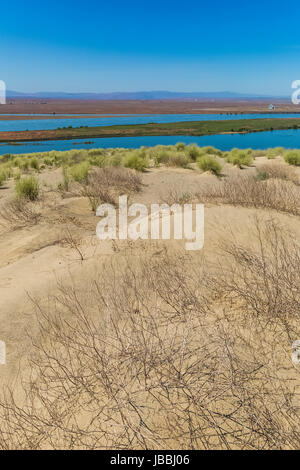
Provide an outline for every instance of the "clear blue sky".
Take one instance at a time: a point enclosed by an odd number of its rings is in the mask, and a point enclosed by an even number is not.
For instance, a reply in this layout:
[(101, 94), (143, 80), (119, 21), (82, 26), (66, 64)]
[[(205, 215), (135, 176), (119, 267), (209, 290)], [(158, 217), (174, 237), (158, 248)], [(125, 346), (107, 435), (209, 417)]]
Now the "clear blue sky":
[(10, 0), (1, 3), (0, 35), (1, 42), (0, 79), (5, 80), (8, 89), (23, 91), (40, 91), (99, 92), (153, 90), (192, 91), (217, 91), (228, 90), (241, 92), (277, 94), (290, 94), (291, 82), (300, 78), (300, 3), (274, 0), (229, 1), (153, 0), (148, 2), (125, 0), (104, 1), (54, 0)]

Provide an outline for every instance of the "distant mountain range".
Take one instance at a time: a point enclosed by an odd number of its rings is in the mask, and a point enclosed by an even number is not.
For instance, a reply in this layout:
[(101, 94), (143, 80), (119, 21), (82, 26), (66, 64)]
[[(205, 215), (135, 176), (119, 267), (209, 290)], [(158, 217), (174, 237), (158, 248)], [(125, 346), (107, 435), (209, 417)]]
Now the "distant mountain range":
[[(181, 92), (159, 91), (122, 92), (102, 93), (77, 93), (55, 92), (45, 92), (27, 93), (7, 90), (7, 98), (22, 98), (51, 99), (70, 99), (93, 100), (155, 100), (188, 99), (264, 99), (262, 98), (271, 99), (267, 96), (241, 93), (236, 93), (228, 91), (214, 92)], [(284, 97), (276, 97), (280, 99)]]

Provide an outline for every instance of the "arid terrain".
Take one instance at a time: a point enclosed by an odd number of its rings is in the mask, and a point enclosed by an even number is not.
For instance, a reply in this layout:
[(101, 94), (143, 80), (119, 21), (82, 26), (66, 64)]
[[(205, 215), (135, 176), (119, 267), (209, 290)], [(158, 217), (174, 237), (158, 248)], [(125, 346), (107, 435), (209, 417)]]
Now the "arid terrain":
[(59, 119), (70, 119), (91, 118), (102, 118), (109, 117), (109, 115), (103, 116), (105, 115), (86, 115), (82, 114), (78, 115), (60, 115), (62, 114), (56, 115), (57, 114), (49, 115), (21, 115), (16, 114), (12, 115), (3, 115), (1, 116), (1, 120), (5, 121), (26, 120), (38, 120)]
[(124, 100), (104, 100), (40, 99), (17, 98), (13, 99), (8, 99), (6, 105), (1, 105), (1, 114), (11, 113), (16, 114), (38, 114), (42, 113), (49, 114), (117, 114), (187, 114), (242, 113), (264, 113), (269, 112), (269, 106), (271, 103), (275, 105), (275, 112), (284, 112), (291, 113), (300, 112), (300, 107), (292, 104), (291, 100), (266, 99), (256, 100), (247, 99), (241, 100), (210, 99), (202, 100), (142, 100), (144, 101)]
[[(76, 150), (17, 156), (3, 155), (0, 161), (0, 258), (0, 340), (5, 341), (7, 350), (6, 365), (0, 365), (0, 449), (9, 449), (300, 449), (300, 409), (299, 366), (291, 361), (292, 343), (300, 337), (300, 161), (299, 152), (280, 149), (222, 152), (210, 147), (179, 145), (136, 150), (114, 149)], [(201, 251), (186, 251), (184, 240), (99, 240), (96, 236), (96, 209), (100, 203), (116, 204), (120, 194), (127, 194), (131, 203), (205, 204), (205, 243)]]

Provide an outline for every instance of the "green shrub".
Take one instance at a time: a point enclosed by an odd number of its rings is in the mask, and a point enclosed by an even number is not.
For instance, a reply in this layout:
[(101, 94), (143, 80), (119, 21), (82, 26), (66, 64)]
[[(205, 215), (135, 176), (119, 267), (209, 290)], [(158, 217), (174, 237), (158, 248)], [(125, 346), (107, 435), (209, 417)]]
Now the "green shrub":
[(74, 151), (74, 150), (69, 153), (69, 158), (68, 158), (70, 166), (86, 161), (88, 154), (85, 150), (81, 151)]
[(138, 171), (145, 171), (145, 169), (149, 167), (149, 163), (147, 158), (143, 153), (141, 154), (138, 152), (133, 152), (124, 157), (124, 166), (128, 168), (134, 169)]
[(69, 150), (68, 152), (51, 152), (51, 153), (53, 156), (53, 162), (57, 167), (71, 165), (73, 164)]
[(205, 146), (207, 147), (202, 147), (201, 150), (203, 152), (207, 155), (207, 154), (212, 155), (222, 156), (222, 151), (212, 146)]
[(69, 168), (65, 166), (63, 166), (62, 169), (63, 179), (63, 183), (59, 185), (59, 189), (64, 189), (62, 190), (68, 191), (70, 182), (71, 181), (71, 177), (69, 172)]
[(194, 144), (191, 144), (186, 147), (186, 151), (189, 157), (194, 161), (198, 160), (197, 159), (201, 154), (202, 150), (198, 145)]
[(19, 170), (18, 169), (14, 175), (14, 179), (15, 181), (19, 181), (21, 178), (21, 171)]
[(3, 186), (3, 185), (7, 178), (6, 179), (6, 175), (5, 171), (0, 171), (0, 187)]
[(4, 165), (2, 165), (1, 170), (2, 171), (5, 173), (6, 179), (10, 178), (11, 176), (12, 178), (13, 172), (12, 166), (8, 163)]
[(20, 157), (16, 157), (15, 159), (14, 157), (13, 164), (14, 166), (20, 168), (21, 168), (22, 163), (22, 159)]
[(104, 151), (103, 149), (90, 149), (88, 152), (88, 153), (90, 156), (94, 156), (103, 155)]
[(28, 172), (29, 168), (29, 162), (28, 158), (23, 158), (22, 163), (21, 161), (20, 169), (25, 172)]
[(15, 182), (15, 189), (16, 193), (19, 198), (25, 198), (30, 200), (33, 201), (37, 199), (39, 194), (39, 184), (37, 178), (33, 176), (29, 176), (20, 179)]
[(20, 157), (16, 157), (13, 161), (13, 165), (23, 171), (26, 172), (29, 170), (30, 162), (28, 157), (24, 156)]
[(271, 148), (267, 149), (266, 155), (268, 159), (273, 159), (283, 154), (284, 150), (282, 147), (274, 147), (276, 148)]
[(154, 155), (155, 166), (157, 166), (162, 163), (164, 163), (168, 160), (170, 152), (169, 150), (165, 149), (159, 149)]
[(177, 153), (170, 152), (168, 155), (168, 157), (165, 162), (166, 165), (169, 166), (178, 167), (187, 168), (190, 162), (190, 158), (185, 153), (181, 152), (175, 152)]
[(14, 159), (14, 156), (10, 154), (3, 154), (5, 155), (1, 155), (0, 158), (0, 163), (3, 163), (11, 161)]
[(185, 168), (188, 167), (188, 166), (191, 161), (187, 153), (183, 152), (175, 152), (172, 150), (162, 150), (156, 155), (155, 160), (155, 162), (156, 166), (162, 163), (166, 165), (166, 166), (181, 167)]
[[(119, 152), (119, 154), (112, 155), (108, 160), (107, 162), (107, 166), (114, 167), (118, 167), (122, 165), (122, 156)], [(105, 165), (106, 167), (106, 164)]]
[(48, 166), (52, 166), (53, 164), (53, 160), (51, 158), (47, 157), (45, 157), (44, 160), (43, 159), (45, 165)]
[(217, 176), (220, 176), (222, 168), (221, 164), (220, 164), (216, 158), (210, 155), (206, 155), (208, 156), (203, 156), (197, 159), (197, 163), (199, 168), (204, 171), (209, 171)]
[(176, 150), (179, 151), (184, 151), (186, 147), (185, 143), (179, 142), (175, 145)]
[(250, 166), (253, 162), (253, 158), (251, 149), (243, 150), (236, 149), (232, 149), (232, 150), (227, 157), (226, 160), (228, 162), (238, 166), (240, 169), (244, 166)]
[(1, 165), (0, 170), (0, 186), (2, 186), (5, 181), (11, 177), (12, 177), (13, 173), (12, 168), (10, 163), (6, 163), (8, 164)]
[(31, 168), (37, 170), (38, 172), (39, 168), (39, 162), (38, 158), (34, 157), (30, 159), (30, 166)]
[(287, 152), (284, 157), (285, 161), (289, 164), (291, 165), (300, 166), (300, 150), (294, 150)]
[(89, 161), (91, 165), (99, 167), (104, 167), (107, 160), (107, 158), (103, 155), (97, 154), (93, 155), (93, 154), (89, 157)]
[(258, 149), (259, 150), (253, 150), (252, 153), (253, 158), (262, 157), (266, 156), (267, 151)]
[(90, 166), (89, 162), (85, 161), (80, 163), (79, 163), (71, 167), (69, 171), (72, 179), (77, 182), (82, 182), (86, 180), (88, 175), (88, 173)]

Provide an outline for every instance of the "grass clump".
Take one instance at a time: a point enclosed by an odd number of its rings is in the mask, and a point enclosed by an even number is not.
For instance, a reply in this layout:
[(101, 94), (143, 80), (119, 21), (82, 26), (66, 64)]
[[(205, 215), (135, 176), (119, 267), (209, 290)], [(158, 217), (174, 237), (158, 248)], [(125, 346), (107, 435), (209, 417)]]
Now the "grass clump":
[(21, 168), (22, 163), (22, 159), (19, 157), (17, 157), (13, 159), (13, 165), (16, 167)]
[(14, 179), (15, 181), (19, 181), (21, 179), (21, 175), (22, 175), (20, 170), (17, 170), (14, 174)]
[(62, 169), (63, 182), (58, 184), (58, 189), (61, 190), (68, 191), (69, 189), (69, 185), (71, 181), (71, 177), (70, 174), (69, 169), (67, 166), (63, 166)]
[(222, 167), (221, 165), (215, 157), (208, 155), (198, 158), (197, 163), (199, 168), (204, 171), (208, 171), (216, 175), (216, 176), (220, 176)]
[(81, 182), (86, 181), (88, 174), (90, 166), (89, 162), (85, 161), (80, 163), (79, 163), (70, 168), (69, 173), (72, 179), (77, 182)]
[(197, 147), (197, 156), (194, 161), (198, 160), (199, 157), (214, 156), (224, 157), (224, 156), (223, 152), (211, 146), (201, 147), (195, 146), (194, 152), (195, 152)]
[(13, 159), (13, 166), (19, 168), (21, 171), (26, 172), (28, 171), (30, 166), (29, 163), (30, 163), (28, 158), (24, 156), (23, 155), (21, 159), (21, 157), (17, 157)]
[(29, 176), (20, 179), (15, 182), (15, 190), (18, 198), (24, 198), (33, 201), (37, 199), (39, 194), (39, 184), (37, 178), (33, 176)]
[(149, 163), (147, 158), (144, 152), (132, 152), (125, 156), (123, 163), (126, 168), (129, 168), (134, 169), (138, 171), (145, 171), (145, 169), (149, 167)]
[(6, 173), (4, 171), (0, 171), (0, 187), (3, 186), (3, 185), (7, 178), (6, 177)]
[(104, 152), (103, 149), (91, 149), (88, 151), (88, 155), (91, 156), (96, 156), (103, 155)]
[(0, 155), (0, 164), (2, 163), (13, 162), (14, 156), (10, 154), (3, 154), (5, 155)]
[(202, 149), (197, 145), (195, 144), (191, 144), (186, 147), (186, 151), (188, 155), (191, 159), (191, 160), (196, 161), (199, 156), (201, 156)]
[(6, 165), (2, 165), (0, 169), (0, 186), (2, 186), (6, 180), (8, 180), (13, 174), (13, 172), (11, 166), (8, 164), (4, 164)]
[(178, 142), (175, 146), (176, 150), (179, 151), (184, 151), (186, 147), (186, 144), (181, 142)]
[(273, 159), (277, 157), (277, 156), (281, 156), (283, 154), (284, 150), (282, 147), (274, 147), (276, 148), (271, 148), (267, 149), (266, 155), (268, 159)]
[(39, 161), (37, 157), (34, 157), (30, 159), (30, 167), (35, 170), (39, 171), (40, 167)]
[(296, 149), (286, 153), (284, 157), (285, 160), (289, 165), (300, 166), (300, 150)]
[(244, 150), (236, 149), (232, 149), (229, 153), (226, 159), (227, 162), (237, 166), (241, 168), (244, 166), (250, 166), (253, 162), (252, 150), (250, 149)]
[(45, 157), (43, 161), (46, 166), (50, 166), (50, 168), (53, 164), (53, 160), (49, 157)]
[(266, 156), (267, 151), (259, 149), (252, 151), (252, 155), (254, 159), (259, 157), (263, 157)]
[(91, 154), (89, 157), (89, 161), (92, 166), (94, 166), (101, 167), (101, 168), (105, 166), (106, 160), (107, 160), (105, 156), (100, 154)]
[(191, 160), (188, 154), (184, 152), (180, 152), (166, 149), (158, 152), (155, 156), (155, 166), (158, 166), (160, 164), (165, 164), (166, 166), (187, 168), (191, 161)]
[[(159, 166), (160, 164), (165, 163), (168, 159), (170, 151), (167, 149), (157, 149), (157, 151), (152, 152), (149, 154), (153, 156), (155, 166)], [(155, 148), (154, 150), (156, 150)]]
[(122, 158), (123, 158), (121, 154), (119, 153), (111, 156), (110, 157), (107, 162), (107, 166), (105, 161), (104, 167), (105, 166), (114, 167), (118, 167), (122, 166)]
[(181, 152), (170, 152), (167, 156), (167, 157), (165, 161), (166, 166), (187, 168), (190, 162), (190, 159), (185, 153)]
[(24, 158), (21, 163), (19, 168), (24, 172), (28, 172), (29, 170), (29, 160), (26, 158)]
[(212, 146), (205, 146), (207, 147), (202, 147), (201, 150), (203, 152), (206, 154), (211, 155), (216, 155), (221, 157), (222, 155), (222, 151)]

